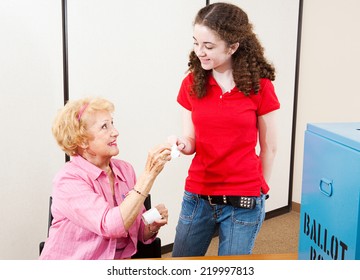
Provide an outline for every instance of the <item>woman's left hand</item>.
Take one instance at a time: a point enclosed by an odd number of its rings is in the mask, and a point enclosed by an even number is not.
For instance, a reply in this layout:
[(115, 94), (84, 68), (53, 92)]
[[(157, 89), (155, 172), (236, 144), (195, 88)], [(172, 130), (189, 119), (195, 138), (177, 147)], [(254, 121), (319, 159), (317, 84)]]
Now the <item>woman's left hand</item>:
[(160, 204), (156, 206), (155, 207), (159, 212), (162, 218), (155, 221), (151, 224), (150, 224), (149, 228), (151, 232), (157, 232), (160, 228), (168, 223), (168, 210), (165, 206), (164, 204)]

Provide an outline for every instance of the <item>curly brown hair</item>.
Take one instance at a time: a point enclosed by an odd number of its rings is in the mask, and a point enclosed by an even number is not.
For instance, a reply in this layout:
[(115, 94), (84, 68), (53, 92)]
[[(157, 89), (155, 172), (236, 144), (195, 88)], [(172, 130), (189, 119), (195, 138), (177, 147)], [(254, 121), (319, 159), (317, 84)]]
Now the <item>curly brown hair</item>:
[[(229, 46), (235, 43), (239, 43), (239, 47), (232, 56), (233, 74), (234, 82), (238, 89), (246, 95), (250, 95), (252, 93), (257, 94), (260, 89), (260, 78), (267, 78), (271, 80), (275, 80), (275, 69), (273, 65), (267, 61), (264, 55), (264, 49), (253, 31), (253, 26), (249, 22), (247, 14), (240, 8), (232, 4), (224, 3), (215, 3), (206, 6), (198, 11), (194, 21), (194, 25), (198, 24), (205, 26), (213, 31)], [(200, 61), (193, 50), (189, 56), (189, 71), (193, 73), (194, 81), (191, 93), (202, 99), (206, 94), (206, 86), (211, 70), (204, 70), (201, 66)]]

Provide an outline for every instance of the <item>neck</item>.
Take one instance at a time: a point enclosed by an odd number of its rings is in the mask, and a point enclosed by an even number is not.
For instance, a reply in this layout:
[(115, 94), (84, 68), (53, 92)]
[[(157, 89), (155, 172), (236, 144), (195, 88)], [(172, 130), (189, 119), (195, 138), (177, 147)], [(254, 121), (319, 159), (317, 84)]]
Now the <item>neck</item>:
[(93, 164), (99, 168), (105, 171), (106, 172), (111, 171), (110, 164), (110, 158), (103, 159), (86, 152), (85, 152), (81, 154), (80, 155), (89, 162)]
[(229, 69), (222, 72), (220, 72), (215, 69), (213, 69), (212, 74), (214, 78), (218, 84), (221, 88), (223, 93), (232, 90), (235, 86), (235, 84), (232, 73), (232, 69)]

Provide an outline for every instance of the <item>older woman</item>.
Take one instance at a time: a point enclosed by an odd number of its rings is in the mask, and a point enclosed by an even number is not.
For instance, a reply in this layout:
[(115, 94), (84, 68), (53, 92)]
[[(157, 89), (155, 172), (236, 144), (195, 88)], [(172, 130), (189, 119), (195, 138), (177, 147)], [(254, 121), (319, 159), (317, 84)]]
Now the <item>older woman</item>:
[(59, 145), (71, 158), (54, 178), (52, 211), (53, 221), (49, 231), (49, 235), (39, 259), (118, 259), (129, 258), (136, 253), (138, 240), (146, 244), (153, 241), (160, 227), (164, 226), (167, 222), (168, 210), (161, 204), (156, 206), (162, 217), (149, 225), (145, 225), (140, 216), (145, 210), (143, 204), (145, 199), (150, 191), (157, 176), (162, 170), (166, 162), (171, 159), (169, 145), (160, 145), (149, 152), (144, 172), (137, 180), (132, 166), (127, 162), (112, 158), (120, 153), (117, 144), (118, 132), (114, 126), (112, 115), (114, 108), (112, 102), (99, 98), (86, 98), (81, 100), (69, 101), (58, 114), (52, 128), (53, 134)]

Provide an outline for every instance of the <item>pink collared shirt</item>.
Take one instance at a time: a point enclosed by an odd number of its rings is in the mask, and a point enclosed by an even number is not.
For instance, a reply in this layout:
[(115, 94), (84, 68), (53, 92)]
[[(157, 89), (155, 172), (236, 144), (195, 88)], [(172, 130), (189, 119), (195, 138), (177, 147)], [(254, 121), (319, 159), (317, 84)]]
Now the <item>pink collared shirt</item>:
[(75, 156), (61, 169), (54, 179), (52, 198), (52, 210), (53, 219), (44, 248), (39, 259), (122, 259), (129, 258), (136, 253), (137, 240), (147, 244), (152, 242), (154, 238), (148, 240), (144, 242), (143, 238), (144, 226), (140, 213), (129, 230), (125, 230), (120, 211), (116, 204), (120, 205), (128, 193), (135, 185), (136, 179), (133, 167), (127, 162), (113, 158), (110, 164), (115, 176), (114, 183), (115, 199), (112, 195), (108, 178), (105, 172), (89, 162), (80, 156)]

